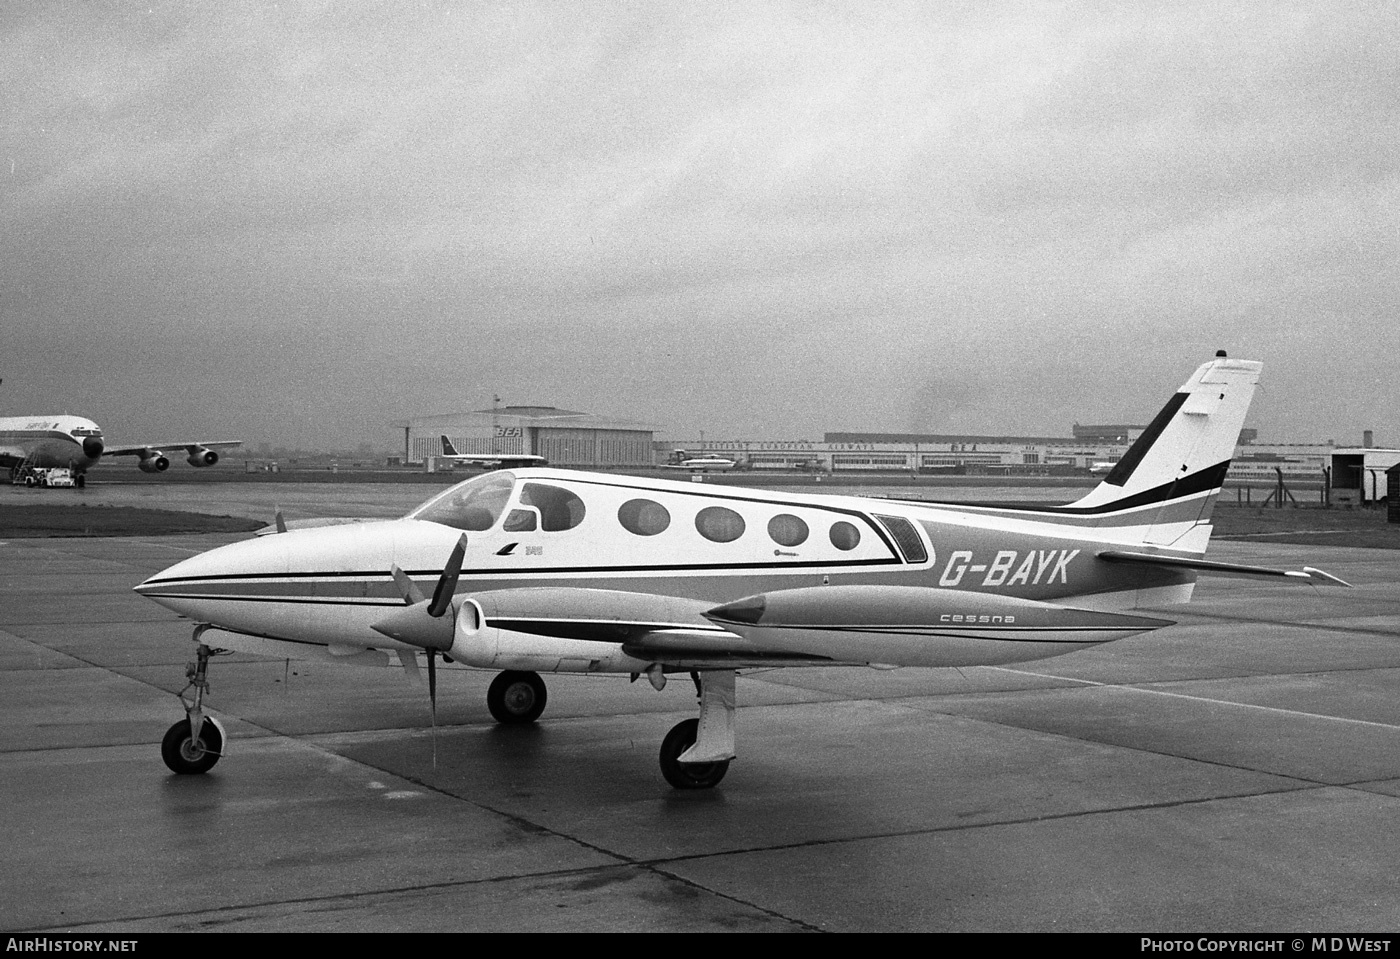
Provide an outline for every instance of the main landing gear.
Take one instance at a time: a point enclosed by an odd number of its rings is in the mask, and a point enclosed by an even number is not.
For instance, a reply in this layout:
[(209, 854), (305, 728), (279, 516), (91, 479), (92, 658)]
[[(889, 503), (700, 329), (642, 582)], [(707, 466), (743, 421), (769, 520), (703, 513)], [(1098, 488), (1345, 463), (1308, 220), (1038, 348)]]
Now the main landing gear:
[[(209, 658), (216, 653), (198, 640), (206, 626), (196, 627), (194, 638), (197, 644), (196, 661), (187, 665), (187, 686), (178, 695), (186, 710), (187, 718), (174, 724), (164, 736), (161, 748), (162, 758), (173, 772), (184, 775), (205, 773), (216, 764), (223, 753), (225, 737), (221, 724), (216, 720), (203, 714), (202, 700), (209, 687), (207, 677)], [(193, 691), (193, 702), (186, 700), (185, 695), (192, 687)]]
[(487, 703), (491, 716), (503, 725), (520, 725), (532, 723), (542, 714), (547, 702), (547, 692), (545, 683), (537, 673), (526, 671), (506, 671), (495, 676), (488, 690)]
[(732, 669), (691, 674), (697, 688), (701, 711), (698, 719), (688, 719), (672, 727), (662, 742), (659, 758), (662, 774), (670, 785), (678, 789), (711, 789), (723, 779), (735, 754), (735, 673)]
[[(669, 731), (661, 744), (659, 762), (663, 776), (673, 788), (690, 790), (712, 788), (723, 779), (735, 754), (735, 688), (736, 674), (734, 670), (711, 670), (691, 673), (700, 703), (700, 717), (682, 721)], [(546, 685), (537, 673), (528, 671), (506, 671), (497, 675), (490, 684), (487, 697), (488, 709), (495, 720), (505, 725), (522, 725), (534, 722), (543, 712), (547, 699)], [(664, 688), (667, 680), (660, 666), (655, 665), (645, 674), (658, 691)]]

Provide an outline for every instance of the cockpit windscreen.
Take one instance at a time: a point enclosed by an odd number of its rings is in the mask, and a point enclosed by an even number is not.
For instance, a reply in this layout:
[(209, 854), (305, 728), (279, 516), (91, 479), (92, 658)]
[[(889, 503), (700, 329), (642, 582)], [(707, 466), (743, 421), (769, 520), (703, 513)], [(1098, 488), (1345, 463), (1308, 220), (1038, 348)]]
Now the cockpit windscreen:
[(481, 531), (491, 528), (499, 519), (509, 499), (516, 478), (512, 473), (498, 471), (474, 478), (451, 488), (412, 511), (406, 518), (432, 522), (467, 531)]

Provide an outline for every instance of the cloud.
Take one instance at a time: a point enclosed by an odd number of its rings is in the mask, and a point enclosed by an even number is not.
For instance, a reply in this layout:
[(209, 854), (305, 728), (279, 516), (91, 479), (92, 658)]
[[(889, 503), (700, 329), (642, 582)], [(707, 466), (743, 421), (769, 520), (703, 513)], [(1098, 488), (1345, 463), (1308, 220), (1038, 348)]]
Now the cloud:
[[(1063, 432), (1071, 420), (1149, 415), (1160, 400), (1144, 384), (1169, 389), (1217, 346), (1267, 361), (1258, 417), (1266, 433), (1300, 441), (1355, 432), (1394, 409), (1381, 349), (1392, 346), (1400, 77), (1393, 55), (1398, 17), (1389, 5), (878, 4), (442, 4), (26, 5), (0, 35), (3, 143), (0, 311), (13, 326), (6, 406), (80, 400), (106, 424), (222, 422), (258, 441), (354, 445), (378, 424), (409, 413), (479, 407), (490, 394), (654, 420), (677, 433), (808, 436), (839, 428)], [(1316, 389), (1340, 368), (1369, 387), (1358, 394)]]

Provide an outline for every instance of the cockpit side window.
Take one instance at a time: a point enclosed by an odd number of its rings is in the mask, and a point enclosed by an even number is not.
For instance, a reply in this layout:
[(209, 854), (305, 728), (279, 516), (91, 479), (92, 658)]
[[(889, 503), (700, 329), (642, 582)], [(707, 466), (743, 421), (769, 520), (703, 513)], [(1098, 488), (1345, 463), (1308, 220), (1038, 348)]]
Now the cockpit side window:
[(519, 500), (522, 506), (532, 506), (539, 510), (541, 529), (546, 532), (562, 531), (574, 528), (582, 522), (586, 512), (585, 505), (581, 498), (568, 489), (539, 483), (525, 483)]
[(535, 531), (538, 527), (538, 511), (530, 508), (515, 508), (510, 511), (502, 527), (504, 532), (526, 532)]
[(409, 518), (437, 523), (466, 531), (479, 531), (491, 528), (499, 519), (509, 498), (515, 482), (514, 474), (506, 472), (496, 472), (470, 480), (446, 491), (409, 514)]

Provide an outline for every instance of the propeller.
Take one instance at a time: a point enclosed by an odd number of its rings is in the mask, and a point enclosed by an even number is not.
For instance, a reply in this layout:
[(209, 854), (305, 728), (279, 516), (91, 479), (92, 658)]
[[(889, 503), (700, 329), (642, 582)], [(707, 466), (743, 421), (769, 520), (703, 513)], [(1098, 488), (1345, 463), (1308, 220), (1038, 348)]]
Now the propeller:
[(451, 648), (454, 637), (454, 617), (445, 615), (450, 611), (469, 538), (463, 533), (448, 558), (430, 601), (424, 595), (416, 583), (396, 564), (391, 565), (391, 574), (404, 600), (404, 608), (391, 612), (371, 626), (374, 630), (393, 639), (425, 649), (427, 657), (430, 710), (433, 733), (433, 763), (436, 768), (436, 663), (438, 654)]
[(445, 615), (450, 611), (453, 597), (460, 574), (468, 539), (464, 533), (454, 547), (438, 581), (431, 600), (426, 599), (420, 589), (396, 563), (391, 568), (391, 573), (404, 600), (404, 608), (392, 611), (370, 626), (376, 631), (393, 639), (431, 651), (444, 652), (452, 647), (455, 618)]

